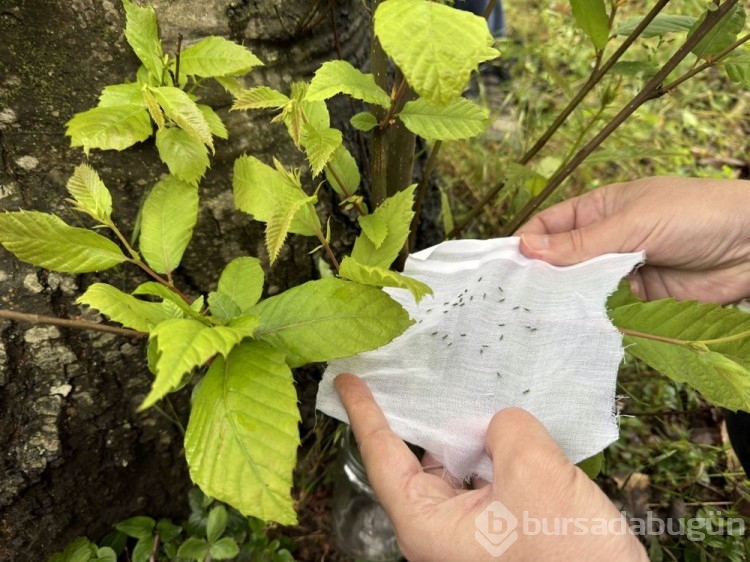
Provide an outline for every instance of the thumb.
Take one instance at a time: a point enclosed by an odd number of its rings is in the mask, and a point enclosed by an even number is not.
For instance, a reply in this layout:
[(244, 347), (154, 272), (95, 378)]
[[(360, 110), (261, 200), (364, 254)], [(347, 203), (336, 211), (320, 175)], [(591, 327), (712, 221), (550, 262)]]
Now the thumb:
[(543, 260), (553, 265), (563, 266), (572, 265), (607, 253), (623, 251), (622, 246), (623, 236), (611, 221), (607, 220), (585, 227), (564, 232), (552, 234), (522, 233), (520, 237), (520, 250), (523, 255), (530, 258)]

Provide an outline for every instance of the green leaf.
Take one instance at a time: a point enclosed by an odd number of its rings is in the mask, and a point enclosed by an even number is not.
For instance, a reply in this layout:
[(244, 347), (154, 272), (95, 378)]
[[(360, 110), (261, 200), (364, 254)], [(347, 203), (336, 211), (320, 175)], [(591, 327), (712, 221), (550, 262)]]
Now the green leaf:
[(380, 249), (388, 234), (388, 224), (383, 214), (372, 213), (364, 216), (359, 216), (358, 221), (362, 230), (362, 233), (366, 236), (376, 249)]
[(407, 102), (400, 113), (399, 117), (408, 130), (428, 140), (456, 140), (474, 137), (484, 131), (489, 122), (486, 111), (475, 103), (465, 98), (459, 98), (446, 105), (439, 107), (429, 105), (423, 98)]
[(221, 560), (234, 559), (239, 553), (239, 548), (235, 540), (230, 537), (224, 537), (211, 546), (210, 553), (213, 559)]
[(132, 562), (150, 562), (152, 553), (154, 549), (155, 537), (151, 536), (139, 539), (132, 552), (131, 558)]
[(291, 495), (292, 477), (299, 443), (297, 397), (291, 373), (282, 353), (260, 342), (245, 342), (236, 347), (226, 360), (217, 357), (196, 392), (185, 437), (185, 452), (192, 480), (208, 495), (233, 506), (245, 515), (286, 524), (297, 523)]
[(255, 67), (264, 65), (251, 51), (244, 47), (222, 37), (210, 36), (183, 50), (180, 56), (180, 72), (190, 76), (208, 77), (244, 75)]
[(367, 223), (377, 221), (386, 226), (387, 236), (380, 245), (376, 245), (367, 235), (357, 237), (351, 255), (356, 261), (364, 265), (388, 268), (396, 258), (403, 247), (409, 235), (411, 221), (414, 215), (413, 204), (415, 185), (412, 185), (385, 200), (372, 214), (373, 218), (367, 219)]
[(481, 62), (496, 58), (499, 54), (492, 46), (494, 39), (490, 34), (484, 18), (437, 3), (420, 0), (388, 0), (380, 4), (375, 12), (374, 30), (384, 50), (395, 62), (412, 88), (432, 105), (442, 106), (460, 96), (468, 83), (471, 73)]
[(87, 229), (69, 226), (56, 216), (35, 211), (20, 211), (0, 213), (0, 243), (20, 260), (27, 262), (35, 266), (66, 273), (83, 273), (106, 270), (128, 260), (115, 243), (104, 237)]
[[(189, 304), (179, 295), (169, 288), (157, 282), (145, 282), (137, 287), (132, 293), (134, 295), (146, 295), (158, 297), (163, 299), (162, 307), (167, 311), (171, 311), (171, 318), (191, 317), (196, 320), (205, 324), (210, 325), (208, 319), (197, 312), (193, 307), (202, 304), (202, 296), (197, 298), (192, 304)], [(164, 306), (168, 302), (172, 307)]]
[[(697, 18), (691, 16), (679, 15), (672, 15), (660, 13), (652, 20), (640, 35), (641, 38), (647, 38), (661, 36), (670, 33), (688, 32), (695, 23)], [(615, 33), (618, 35), (630, 35), (642, 21), (643, 17), (639, 16), (623, 21), (616, 29)]]
[(601, 51), (607, 43), (609, 34), (609, 18), (607, 14), (604, 0), (570, 0), (573, 15), (577, 24), (589, 38), (597, 51)]
[(215, 543), (223, 534), (227, 526), (228, 516), (226, 509), (223, 505), (218, 505), (209, 511), (207, 522), (207, 539), (210, 544)]
[(403, 332), (412, 323), (404, 309), (379, 289), (335, 278), (325, 278), (300, 285), (263, 301), (249, 311), (262, 319), (254, 337), (262, 339), (287, 354), (290, 366), (297, 367), (308, 363), (327, 361), (334, 358), (345, 357), (382, 346)]
[(111, 222), (112, 200), (110, 193), (96, 171), (87, 164), (80, 164), (74, 171), (67, 183), (67, 189), (75, 202), (75, 208), (89, 215), (100, 223), (106, 224)]
[(315, 101), (328, 99), (342, 93), (371, 104), (378, 105), (386, 109), (390, 107), (391, 100), (388, 94), (376, 84), (374, 76), (370, 74), (365, 74), (346, 61), (342, 60), (325, 62), (316, 72), (307, 90), (306, 99)]
[(104, 283), (95, 283), (88, 288), (86, 292), (77, 299), (76, 303), (87, 305), (97, 310), (108, 317), (113, 321), (117, 322), (128, 328), (143, 332), (148, 332), (155, 326), (162, 322), (171, 318), (165, 311), (160, 303), (149, 302), (138, 299), (131, 295), (123, 292), (111, 285)]
[(169, 274), (177, 268), (190, 241), (194, 227), (197, 221), (199, 199), (197, 186), (185, 182), (174, 176), (170, 175), (159, 181), (152, 189), (144, 203), (141, 216), (140, 247), (141, 254), (150, 267), (159, 274)]
[(430, 287), (420, 281), (382, 267), (364, 265), (359, 263), (354, 259), (349, 256), (345, 256), (341, 263), (339, 271), (339, 275), (344, 278), (363, 284), (381, 287), (395, 287), (409, 290), (414, 297), (416, 302), (419, 303), (424, 295), (433, 293)]
[(234, 346), (240, 342), (245, 335), (242, 331), (225, 326), (209, 327), (193, 319), (184, 318), (164, 321), (152, 330), (151, 337), (157, 339), (157, 349), (159, 354), (156, 366), (155, 380), (149, 393), (139, 408), (141, 410), (148, 408), (177, 387), (185, 374), (204, 364), (215, 355), (219, 354), (226, 357)]
[(228, 132), (223, 122), (217, 113), (210, 107), (204, 104), (197, 104), (197, 106), (202, 113), (208, 124), (210, 130), (213, 135), (224, 140), (228, 138)]
[(115, 525), (116, 529), (130, 537), (140, 539), (152, 536), (153, 531), (156, 523), (153, 518), (142, 516), (136, 516), (123, 521)]
[(186, 558), (190, 560), (195, 560), (202, 562), (209, 553), (209, 544), (204, 540), (193, 537), (188, 537), (178, 550), (177, 555), (181, 558)]
[(304, 126), (307, 125), (315, 129), (322, 130), (330, 127), (330, 116), (325, 102), (304, 99), (308, 84), (304, 82), (296, 82), (292, 84), (290, 99), (283, 109), (280, 117), (286, 125), (289, 134), (296, 146), (300, 147)]
[(137, 83), (125, 83), (106, 86), (99, 97), (98, 107), (102, 107), (125, 106), (130, 105), (142, 107), (144, 103), (142, 95), (142, 84)]
[(215, 77), (214, 79), (231, 95), (236, 98), (243, 91), (244, 87), (242, 83), (236, 78), (227, 76), (221, 77)]
[(276, 90), (266, 86), (260, 86), (243, 90), (237, 96), (231, 110), (266, 109), (283, 109), (289, 102), (291, 98)]
[(168, 519), (161, 519), (157, 522), (156, 529), (162, 543), (168, 543), (174, 541), (179, 536), (182, 531), (182, 527), (174, 524)]
[(703, 343), (709, 340), (724, 338), (750, 331), (750, 315), (737, 309), (724, 309), (716, 304), (702, 304), (692, 301), (679, 302), (669, 299), (649, 302), (639, 302), (612, 309), (609, 314), (614, 324), (621, 329), (626, 329), (682, 341), (683, 345), (631, 335), (624, 335), (623, 344), (628, 353), (643, 360), (652, 367), (678, 382), (685, 382), (697, 390), (711, 403), (733, 410), (750, 410), (750, 334), (735, 340), (716, 343)]
[(157, 17), (152, 6), (141, 7), (128, 0), (123, 0), (123, 4), (126, 14), (126, 20), (125, 37), (138, 58), (154, 77), (159, 78), (163, 71), (163, 51), (159, 37)]
[[(273, 221), (281, 209), (286, 209), (308, 198), (301, 187), (301, 182), (290, 175), (268, 166), (255, 157), (244, 155), (235, 160), (233, 186), (236, 206), (240, 210), (252, 215), (257, 221), (266, 222)], [(299, 214), (291, 221), (289, 232), (309, 236), (314, 235), (319, 227), (319, 221), (312, 205), (302, 205)]]
[(598, 476), (602, 469), (604, 456), (602, 451), (581, 461), (577, 465), (589, 478), (594, 479)]
[(152, 92), (146, 88), (143, 88), (141, 92), (143, 101), (143, 103), (147, 109), (151, 118), (156, 124), (159, 131), (165, 127), (165, 121), (164, 114), (158, 102)]
[(206, 145), (213, 151), (213, 140), (210, 127), (203, 113), (198, 106), (187, 93), (176, 87), (164, 86), (160, 87), (150, 87), (150, 90), (156, 98), (167, 117), (186, 132)]
[(241, 310), (231, 298), (223, 294), (215, 292), (209, 292), (207, 300), (212, 318), (217, 319), (224, 323), (228, 322), (231, 319), (241, 315)]
[(204, 175), (209, 165), (209, 159), (207, 149), (203, 143), (180, 128), (172, 127), (166, 127), (157, 131), (156, 136), (156, 144), (161, 160), (166, 163), (171, 174), (189, 184), (197, 184)]
[(356, 193), (359, 187), (361, 180), (359, 169), (354, 158), (346, 147), (342, 143), (335, 151), (329, 163), (329, 166), (325, 168), (325, 175), (328, 182), (336, 193), (342, 197), (350, 196)]
[(76, 114), (66, 125), (66, 135), (71, 137), (71, 147), (81, 146), (87, 155), (92, 147), (104, 150), (123, 150), (150, 137), (153, 131), (150, 117), (148, 112), (143, 106), (126, 105), (122, 106), (98, 107)]
[(89, 562), (96, 554), (96, 546), (84, 537), (79, 537), (67, 545), (63, 552), (54, 554), (50, 557), (49, 562)]
[(724, 62), (724, 67), (729, 77), (732, 81), (741, 85), (746, 88), (750, 89), (750, 53), (743, 53), (730, 55)]
[(296, 196), (283, 202), (283, 205), (279, 206), (273, 216), (267, 221), (266, 234), (266, 244), (271, 264), (275, 262), (279, 254), (287, 235), (296, 216), (305, 210), (313, 209), (314, 214), (314, 205), (317, 201), (317, 197), (313, 196), (309, 197), (299, 198), (299, 200)]
[(117, 562), (117, 555), (113, 549), (109, 547), (102, 547), (97, 550), (95, 561), (100, 562)]
[[(745, 10), (742, 2), (737, 2), (724, 16), (691, 51), (698, 59), (709, 59), (731, 45), (735, 42), (739, 33), (743, 30), (745, 22)], [(705, 19), (708, 12), (705, 12), (695, 23), (691, 29), (688, 36), (690, 36)]]
[(378, 122), (376, 117), (372, 113), (366, 112), (359, 112), (353, 116), (350, 120), (353, 127), (360, 131), (367, 132), (378, 126)]
[(217, 292), (230, 298), (244, 315), (251, 307), (257, 303), (261, 296), (264, 282), (264, 273), (259, 259), (251, 257), (239, 257), (231, 261), (223, 270), (218, 281)]
[(302, 129), (301, 144), (304, 148), (308, 161), (310, 164), (313, 178), (319, 175), (330, 160), (333, 154), (342, 143), (342, 133), (338, 130), (333, 128), (317, 129), (313, 127), (309, 124), (305, 124)]

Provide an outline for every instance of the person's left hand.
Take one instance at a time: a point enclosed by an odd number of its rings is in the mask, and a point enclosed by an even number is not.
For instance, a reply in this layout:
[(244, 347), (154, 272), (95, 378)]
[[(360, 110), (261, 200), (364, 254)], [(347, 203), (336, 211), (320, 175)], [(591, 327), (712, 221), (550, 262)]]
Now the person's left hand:
[[(621, 515), (601, 490), (579, 469), (570, 463), (539, 421), (530, 414), (518, 408), (509, 408), (496, 414), (487, 430), (486, 449), (494, 464), (493, 483), (476, 490), (461, 489), (454, 480), (442, 478), (433, 471), (427, 472), (407, 446), (391, 429), (364, 382), (353, 375), (345, 374), (335, 378), (335, 384), (347, 412), (371, 485), (393, 524), (402, 553), (411, 561), (449, 562), (496, 560), (475, 538), (477, 517), (497, 500), (520, 521), (524, 514), (537, 519), (567, 518), (587, 521), (620, 519)], [(503, 562), (525, 560), (599, 560), (603, 557), (619, 561), (648, 560), (642, 546), (632, 534), (574, 534), (572, 527), (567, 534), (525, 534), (518, 528), (518, 537), (503, 555)]]

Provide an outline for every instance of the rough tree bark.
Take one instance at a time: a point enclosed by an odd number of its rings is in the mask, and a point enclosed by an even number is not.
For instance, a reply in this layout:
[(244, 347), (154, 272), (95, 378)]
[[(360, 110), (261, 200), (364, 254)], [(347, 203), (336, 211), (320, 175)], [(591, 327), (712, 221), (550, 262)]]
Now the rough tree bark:
[[(148, 388), (150, 377), (144, 363), (143, 342), (112, 335), (3, 321), (0, 325), (0, 562), (42, 560), (78, 535), (100, 538), (116, 522), (131, 515), (178, 516), (184, 509), (188, 481), (179, 431), (153, 409), (137, 415), (135, 410)], [(65, 185), (74, 167), (85, 159), (81, 151), (70, 149), (63, 126), (75, 113), (93, 106), (102, 87), (133, 76), (138, 65), (123, 36), (124, 14), (119, 0), (0, 0), (0, 210), (35, 209), (60, 214), (70, 222), (78, 219), (64, 209)], [(367, 15), (360, 0), (150, 0), (158, 13), (165, 49), (174, 50), (180, 32), (186, 45), (209, 34), (222, 35), (246, 45), (268, 65), (252, 74), (249, 81), (285, 88), (295, 79), (308, 78), (321, 61), (340, 56), (360, 65), (368, 50)], [(268, 116), (228, 111), (229, 97), (212, 89), (207, 99), (229, 123), (230, 141), (220, 143), (210, 171), (201, 185), (202, 209), (196, 233), (177, 278), (181, 287), (195, 295), (213, 288), (218, 271), (237, 255), (265, 256), (261, 227), (234, 211), (230, 188), (231, 166), (237, 154), (279, 155), (287, 166), (302, 163), (280, 127), (268, 127)], [(128, 271), (81, 277), (47, 273), (18, 262), (4, 250), (0, 250), (0, 308), (68, 318), (86, 314), (74, 301), (86, 286), (100, 279), (132, 289), (136, 281)], [(150, 143), (119, 153), (94, 152), (89, 160), (114, 194), (116, 220), (129, 231), (146, 188), (163, 172)], [(278, 264), (268, 272), (267, 291), (273, 293), (315, 276), (308, 242), (287, 245)], [(313, 9), (313, 29), (298, 27)], [(175, 403), (184, 420), (184, 396)], [(348, 227), (344, 216), (339, 228), (344, 232)]]

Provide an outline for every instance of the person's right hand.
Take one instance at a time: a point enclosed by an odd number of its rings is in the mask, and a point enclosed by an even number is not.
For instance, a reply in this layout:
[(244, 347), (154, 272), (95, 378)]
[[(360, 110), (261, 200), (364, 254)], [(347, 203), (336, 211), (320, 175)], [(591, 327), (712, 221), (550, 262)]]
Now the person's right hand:
[(540, 259), (555, 265), (571, 265), (609, 252), (629, 252), (646, 250), (646, 264), (630, 277), (632, 291), (641, 298), (654, 299), (669, 297), (726, 303), (733, 302), (750, 295), (750, 181), (665, 177), (652, 177), (625, 183), (608, 185), (549, 208), (537, 214), (515, 233), (521, 236), (520, 251), (528, 257)]

